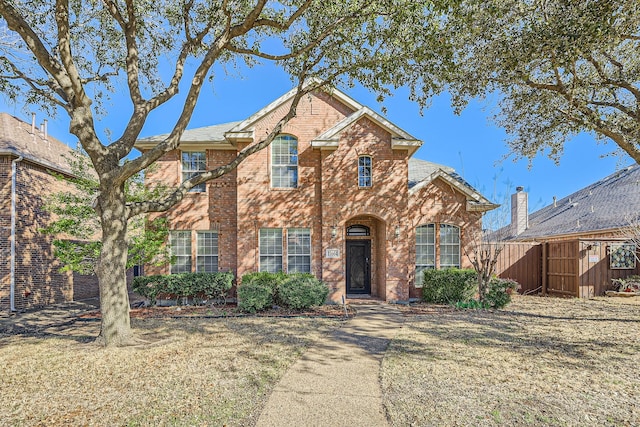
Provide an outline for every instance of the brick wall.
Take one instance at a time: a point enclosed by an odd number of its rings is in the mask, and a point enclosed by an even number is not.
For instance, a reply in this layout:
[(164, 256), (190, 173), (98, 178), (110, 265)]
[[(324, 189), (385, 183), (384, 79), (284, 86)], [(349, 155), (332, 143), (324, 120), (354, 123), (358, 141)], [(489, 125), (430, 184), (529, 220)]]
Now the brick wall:
[[(450, 185), (442, 179), (438, 178), (409, 197), (409, 207), (408, 211), (410, 227), (408, 234), (410, 241), (415, 242), (415, 228), (421, 225), (435, 224), (437, 230), (440, 224), (447, 224), (454, 225), (460, 228), (460, 259), (462, 268), (472, 268), (470, 261), (465, 254), (471, 251), (474, 233), (478, 233), (481, 229), (482, 212), (470, 212), (466, 210), (466, 196), (452, 189)], [(414, 287), (415, 277), (415, 244), (411, 244), (410, 249), (410, 258), (414, 263), (409, 265), (410, 296), (412, 298), (421, 296), (421, 290)], [(436, 231), (435, 254), (436, 268), (439, 268), (440, 248), (440, 236)]]
[[(62, 190), (66, 184), (53, 177), (46, 169), (23, 160), (17, 164), (16, 187), (16, 237), (15, 308), (19, 310), (74, 300), (73, 279), (71, 273), (59, 271), (61, 264), (54, 256), (51, 236), (42, 235), (39, 230), (50, 222), (52, 216), (42, 208), (47, 195)], [(2, 286), (0, 290), (0, 309), (8, 309), (10, 305), (10, 252), (9, 247), (10, 225), (10, 183), (11, 157), (3, 157), (0, 161), (0, 183), (1, 201), (0, 228), (3, 237), (0, 244), (0, 274)], [(97, 279), (86, 278), (81, 294), (97, 296)]]

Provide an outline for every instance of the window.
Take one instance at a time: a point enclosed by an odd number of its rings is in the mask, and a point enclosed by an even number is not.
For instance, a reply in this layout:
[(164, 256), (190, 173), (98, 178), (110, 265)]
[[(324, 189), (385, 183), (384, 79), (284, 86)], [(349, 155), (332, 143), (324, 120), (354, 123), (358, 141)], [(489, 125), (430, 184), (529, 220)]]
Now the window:
[(259, 230), (259, 242), (260, 262), (259, 271), (262, 271), (275, 273), (283, 270), (282, 248), (283, 246), (282, 229), (278, 228), (264, 228)]
[[(183, 182), (206, 171), (206, 157), (205, 152), (182, 152), (182, 180)], [(206, 183), (201, 183), (189, 190), (191, 192), (206, 192)]]
[(440, 268), (460, 267), (460, 229), (456, 226), (445, 224), (440, 224)]
[(271, 145), (272, 181), (272, 188), (296, 188), (298, 184), (298, 146), (296, 137), (286, 135), (282, 135), (275, 138)]
[(170, 231), (170, 247), (173, 260), (170, 272), (173, 274), (191, 272), (191, 231)]
[(348, 227), (347, 228), (347, 236), (368, 236), (370, 235), (370, 231), (369, 227), (362, 225), (357, 224), (359, 225), (352, 225)]
[(372, 187), (372, 161), (371, 157), (367, 156), (360, 156), (358, 162), (358, 183), (359, 187)]
[(311, 246), (310, 229), (306, 228), (292, 228), (287, 230), (287, 269), (288, 273), (300, 272), (301, 273), (311, 273)]
[(202, 231), (197, 233), (197, 238), (196, 269), (197, 272), (218, 272), (218, 233), (214, 231)]
[(427, 225), (419, 226), (416, 230), (416, 276), (415, 283), (416, 287), (422, 287), (423, 271), (426, 270), (435, 268), (435, 224), (429, 224)]

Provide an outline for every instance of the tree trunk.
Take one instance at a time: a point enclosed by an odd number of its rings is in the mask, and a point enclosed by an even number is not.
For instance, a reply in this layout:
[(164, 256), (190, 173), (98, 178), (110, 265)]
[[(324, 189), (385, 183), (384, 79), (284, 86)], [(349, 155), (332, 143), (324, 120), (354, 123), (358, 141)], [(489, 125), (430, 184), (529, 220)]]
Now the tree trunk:
[(126, 278), (126, 266), (128, 253), (127, 246), (127, 225), (126, 200), (123, 186), (113, 188), (102, 184), (97, 209), (101, 219), (102, 237), (102, 248), (97, 268), (97, 274), (100, 288), (101, 330), (97, 342), (107, 346), (123, 346), (133, 342), (133, 334), (130, 324), (128, 292)]

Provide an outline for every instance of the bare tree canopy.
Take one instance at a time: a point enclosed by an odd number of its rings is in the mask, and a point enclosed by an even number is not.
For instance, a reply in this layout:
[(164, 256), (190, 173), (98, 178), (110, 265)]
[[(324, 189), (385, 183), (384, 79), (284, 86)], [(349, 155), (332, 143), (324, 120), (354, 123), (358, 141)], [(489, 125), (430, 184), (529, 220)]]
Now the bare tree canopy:
[[(0, 0), (0, 23), (6, 35), (0, 43), (0, 90), (8, 97), (55, 111), (64, 111), (69, 117), (69, 128), (89, 157), (98, 177), (98, 191), (94, 206), (101, 223), (102, 247), (96, 269), (99, 278), (102, 316), (101, 341), (108, 345), (127, 344), (132, 338), (129, 320), (129, 304), (125, 279), (127, 225), (130, 218), (147, 212), (168, 210), (194, 186), (229, 172), (249, 155), (267, 146), (295, 114), (298, 102), (304, 94), (330, 84), (352, 85), (356, 81), (382, 96), (388, 95), (391, 88), (406, 84), (413, 88), (413, 98), (423, 101), (441, 89), (430, 74), (446, 68), (449, 48), (437, 38), (442, 21), (440, 7), (447, 7), (447, 2), (418, 2), (411, 0), (121, 0)], [(179, 146), (180, 139), (190, 120), (204, 84), (215, 81), (212, 68), (216, 63), (231, 67), (241, 63), (253, 65), (260, 61), (274, 61), (288, 73), (297, 89), (289, 110), (266, 138), (246, 148), (230, 163), (187, 180), (163, 198), (133, 201), (127, 200), (124, 189), (126, 180), (144, 170), (165, 154)], [(186, 89), (184, 101), (172, 116), (162, 117), (174, 126), (164, 141), (132, 160), (125, 161), (150, 114)], [(100, 114), (107, 115), (112, 107), (105, 103), (116, 88), (125, 86), (132, 111), (122, 133), (106, 142), (96, 131), (95, 123)]]

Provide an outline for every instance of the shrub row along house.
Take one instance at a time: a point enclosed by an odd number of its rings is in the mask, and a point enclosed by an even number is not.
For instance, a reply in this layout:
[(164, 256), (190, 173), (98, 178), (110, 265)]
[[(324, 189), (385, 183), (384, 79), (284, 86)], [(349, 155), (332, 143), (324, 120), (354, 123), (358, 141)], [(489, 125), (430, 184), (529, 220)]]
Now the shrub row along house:
[(61, 264), (55, 259), (51, 237), (42, 234), (38, 231), (49, 224), (52, 216), (43, 209), (47, 196), (65, 188), (65, 182), (57, 179), (54, 175), (72, 176), (67, 157), (72, 150), (63, 143), (47, 134), (46, 121), (37, 129), (34, 115), (31, 125), (6, 113), (0, 113), (0, 310), (21, 310), (56, 303), (95, 297), (99, 294), (95, 276), (82, 276), (59, 271)]
[[(237, 277), (256, 271), (311, 272), (330, 286), (330, 299), (338, 301), (345, 295), (367, 295), (387, 301), (405, 301), (419, 295), (420, 273), (424, 269), (469, 266), (465, 251), (481, 228), (481, 213), (496, 207), (448, 167), (411, 158), (423, 143), (370, 109), (337, 90), (319, 91), (304, 97), (297, 109), (297, 116), (289, 122), (269, 147), (251, 156), (230, 173), (193, 189), (179, 204), (163, 215), (168, 218), (174, 264), (164, 267), (146, 266), (146, 273), (155, 274), (197, 271), (233, 271)], [(189, 130), (184, 133), (179, 149), (169, 153), (158, 162), (160, 166), (147, 176), (149, 185), (158, 182), (174, 186), (193, 175), (229, 162), (244, 148), (261, 140), (285, 113), (294, 94), (292, 90), (245, 120)], [(141, 152), (150, 149), (167, 136), (160, 135), (139, 140), (136, 146)]]

